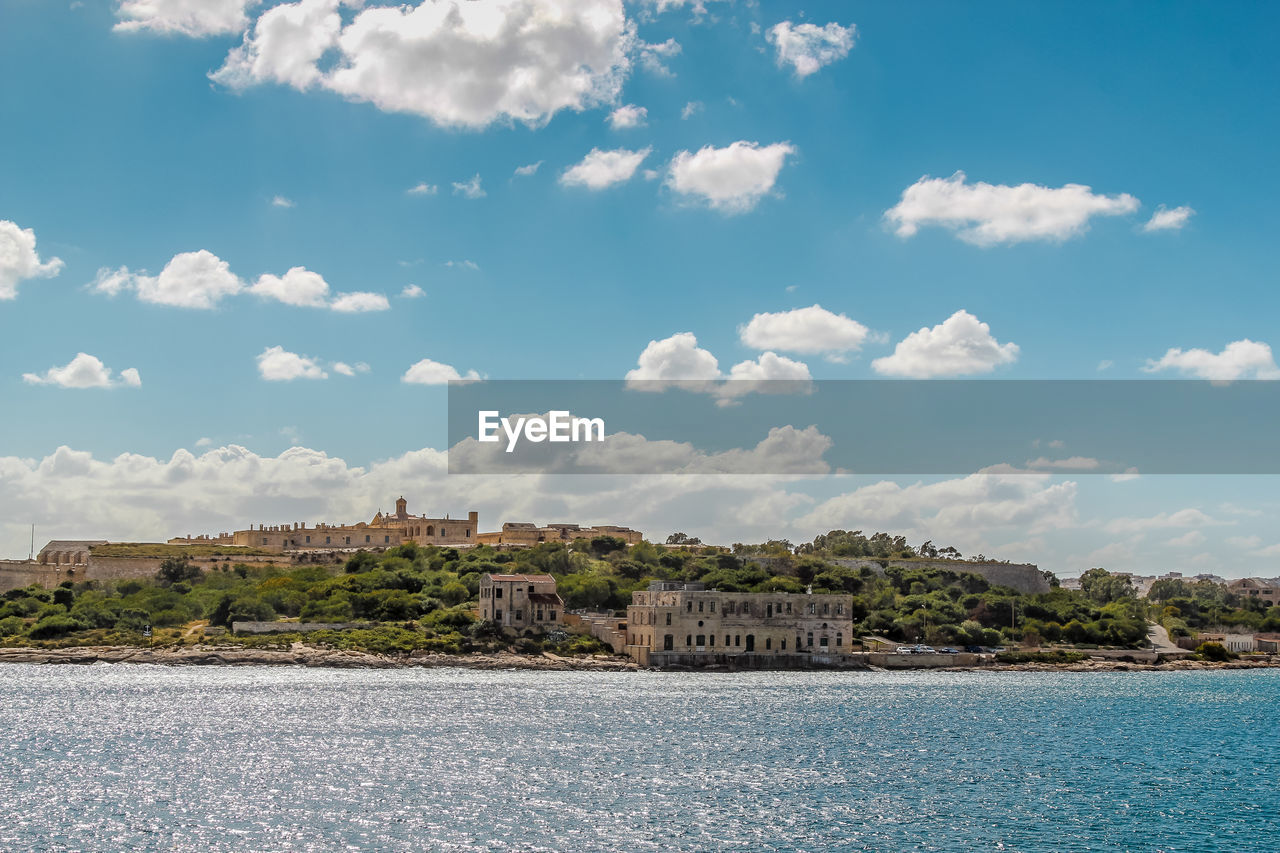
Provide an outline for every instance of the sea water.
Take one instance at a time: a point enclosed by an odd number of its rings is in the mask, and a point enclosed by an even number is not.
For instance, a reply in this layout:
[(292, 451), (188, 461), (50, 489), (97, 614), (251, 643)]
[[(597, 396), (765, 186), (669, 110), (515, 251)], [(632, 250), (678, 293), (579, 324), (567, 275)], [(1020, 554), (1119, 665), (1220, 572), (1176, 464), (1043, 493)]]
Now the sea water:
[(606, 673), (446, 669), (338, 670), (268, 667), (161, 667), (123, 666), (0, 666), (0, 851), (161, 851), (495, 850), (504, 851), (1280, 851), (1280, 670), (1133, 673)]

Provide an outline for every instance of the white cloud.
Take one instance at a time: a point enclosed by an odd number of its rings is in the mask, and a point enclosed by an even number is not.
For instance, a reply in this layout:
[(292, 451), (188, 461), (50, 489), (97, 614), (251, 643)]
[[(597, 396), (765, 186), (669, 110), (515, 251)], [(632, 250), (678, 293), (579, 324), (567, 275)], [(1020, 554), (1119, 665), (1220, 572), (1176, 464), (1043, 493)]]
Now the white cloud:
[(1180, 536), (1174, 537), (1167, 540), (1165, 544), (1174, 547), (1196, 547), (1207, 540), (1203, 533), (1197, 530), (1192, 530)]
[(261, 378), (270, 381), (290, 381), (298, 379), (327, 379), (328, 375), (322, 368), (316, 359), (284, 350), (282, 346), (274, 346), (264, 350), (256, 359)]
[(690, 101), (685, 104), (681, 111), (681, 118), (685, 120), (703, 111), (705, 105), (700, 101)]
[(481, 184), (481, 176), (477, 173), (470, 180), (463, 182), (453, 182), (452, 186), (454, 195), (461, 195), (469, 199), (476, 199), (484, 197), (487, 195)]
[(91, 286), (92, 290), (113, 296), (125, 290), (134, 290), (139, 301), (195, 309), (213, 309), (225, 297), (237, 294), (244, 289), (243, 282), (231, 272), (227, 263), (206, 250), (176, 254), (166, 265), (158, 276), (149, 276), (145, 272), (131, 273), (126, 266), (115, 270), (101, 269)]
[(390, 309), (390, 304), (386, 296), (380, 293), (364, 292), (339, 293), (330, 306), (333, 311), (344, 313), (360, 313), (385, 311)]
[[(303, 89), (316, 85), (387, 111), (417, 114), (441, 125), (479, 129), (496, 122), (519, 121), (539, 126), (563, 109), (578, 111), (615, 100), (631, 67), (631, 54), (640, 47), (620, 0), (490, 0), (486, 2), (423, 2), (418, 5), (365, 7), (344, 27), (336, 12), (337, 0), (307, 0), (275, 7), (264, 14), (255, 29), (211, 77), (234, 88), (273, 80)], [(331, 66), (323, 70), (318, 62), (331, 50), (335, 57)]]
[(1053, 188), (1026, 183), (1017, 186), (995, 185), (982, 182), (967, 184), (965, 173), (958, 171), (949, 178), (922, 178), (903, 192), (900, 202), (885, 213), (886, 219), (896, 225), (896, 233), (902, 237), (914, 236), (922, 225), (935, 225), (955, 231), (961, 240), (981, 246), (1036, 240), (1062, 241), (1085, 232), (1091, 217), (1127, 214), (1139, 209), (1139, 200), (1128, 194), (1109, 196), (1094, 194), (1088, 186), (1073, 184)]
[(438, 185), (421, 182), (405, 191), (408, 195), (436, 195), (438, 191)]
[(518, 167), (514, 170), (514, 175), (525, 177), (534, 175), (538, 170), (544, 161), (540, 160), (535, 162)]
[(478, 264), (471, 260), (463, 260), (459, 261), (449, 260), (444, 263), (444, 267), (465, 269), (473, 271), (477, 271), (480, 269)]
[(872, 368), (882, 375), (914, 378), (969, 375), (990, 372), (999, 366), (1016, 362), (1020, 348), (1014, 343), (1001, 344), (991, 335), (989, 326), (965, 310), (959, 310), (942, 323), (931, 328), (923, 327), (898, 343), (892, 355), (873, 360)]
[[(696, 336), (690, 332), (682, 332), (661, 340), (651, 340), (639, 356), (637, 367), (629, 371), (624, 378), (629, 382), (643, 381), (649, 383), (686, 382), (718, 379), (720, 375), (718, 360), (708, 351), (697, 346)], [(655, 390), (663, 385), (657, 383)]]
[(362, 362), (358, 362), (354, 365), (350, 365), (344, 362), (336, 362), (331, 366), (335, 372), (348, 377), (354, 376), (360, 373), (366, 373), (370, 371), (370, 366), (366, 363)]
[(419, 298), (425, 295), (425, 291), (420, 287), (415, 284), (407, 284), (402, 290), (400, 294), (401, 298), (412, 299)]
[(36, 238), (33, 229), (23, 229), (12, 221), (0, 220), (0, 300), (13, 300), (18, 294), (17, 285), (23, 280), (35, 278), (48, 278), (56, 276), (63, 269), (63, 262), (55, 256), (42, 263), (36, 249)]
[(112, 379), (112, 370), (106, 367), (99, 358), (80, 351), (67, 365), (60, 367), (51, 367), (43, 375), (30, 373), (23, 374), (23, 380), (29, 384), (46, 385), (77, 389), (90, 388), (141, 387), (140, 375), (135, 368), (127, 368), (121, 371), (119, 379)]
[(1132, 481), (1138, 479), (1140, 476), (1139, 470), (1135, 467), (1129, 467), (1124, 472), (1110, 475), (1109, 479), (1113, 482), (1119, 483)]
[(442, 385), (452, 381), (462, 380), (473, 381), (480, 379), (480, 375), (473, 370), (468, 371), (466, 375), (460, 374), (458, 370), (450, 365), (424, 358), (410, 366), (402, 377), (402, 382), (411, 384), (434, 385)]
[(280, 4), (263, 12), (250, 33), (246, 33), (243, 44), (229, 53), (222, 67), (210, 75), (214, 81), (234, 89), (243, 89), (260, 82), (276, 82), (304, 90), (321, 81), (322, 75), (316, 64), (326, 52), (335, 46), (341, 26), (337, 0), (302, 0), (302, 2)]
[(1048, 475), (1002, 473), (986, 470), (966, 477), (927, 484), (917, 483), (904, 486), (885, 480), (824, 501), (796, 522), (798, 526), (814, 530), (861, 528), (894, 531), (916, 540), (929, 539), (983, 547), (975, 540), (985, 532), (1007, 530), (1023, 535), (1076, 526), (1076, 482), (1051, 483)]
[(1276, 364), (1269, 344), (1243, 339), (1226, 345), (1222, 352), (1216, 354), (1204, 349), (1184, 350), (1171, 347), (1160, 360), (1149, 359), (1142, 369), (1145, 373), (1172, 369), (1197, 378), (1213, 380), (1229, 380), (1250, 378), (1261, 379), (1280, 379), (1280, 369)]
[(665, 41), (660, 43), (653, 43), (637, 42), (636, 44), (641, 65), (646, 71), (661, 77), (669, 77), (674, 76), (666, 64), (666, 60), (682, 53), (682, 46), (673, 38), (669, 38)]
[(651, 147), (636, 151), (621, 149), (603, 151), (594, 147), (582, 161), (567, 169), (560, 177), (560, 182), (567, 186), (581, 186), (594, 190), (599, 190), (631, 179), (639, 165), (651, 153)]
[(1114, 362), (1111, 360), (1101, 360), (1097, 366), (1097, 370), (1100, 372), (1106, 371), (1110, 369), (1114, 366)]
[(195, 442), (195, 447), (205, 447), (212, 446), (213, 442), (212, 438), (206, 437), (202, 437)]
[(286, 197), (279, 195), (275, 195), (271, 201), (271, 205), (277, 207), (286, 208), (286, 209), (295, 207), (295, 203)]
[(194, 37), (239, 33), (247, 27), (248, 19), (245, 13), (246, 8), (256, 4), (257, 0), (122, 0), (116, 10), (118, 20), (113, 29), (124, 31), (148, 30), (165, 34), (179, 34)]
[(1040, 457), (1026, 462), (1025, 467), (1034, 470), (1052, 469), (1074, 471), (1092, 471), (1098, 469), (1101, 464), (1099, 460), (1092, 457), (1074, 456), (1065, 458), (1055, 459)]
[(1144, 533), (1150, 530), (1185, 527), (1196, 527), (1222, 524), (1197, 508), (1188, 508), (1170, 513), (1161, 513), (1148, 517), (1123, 517), (1114, 519), (1103, 526), (1108, 533), (1133, 534)]
[(1261, 545), (1262, 541), (1261, 537), (1257, 535), (1248, 535), (1250, 536), (1227, 537), (1224, 542), (1233, 547), (1243, 549), (1256, 549)]
[(750, 210), (773, 189), (779, 173), (788, 156), (794, 154), (796, 149), (790, 143), (777, 143), (762, 147), (757, 142), (737, 141), (724, 148), (704, 147), (695, 154), (686, 150), (678, 153), (670, 162), (667, 186), (681, 195), (695, 198), (722, 212), (732, 214)]
[(273, 299), (285, 304), (304, 307), (328, 307), (329, 286), (322, 276), (301, 266), (291, 268), (282, 276), (263, 274), (248, 290), (259, 297)]
[(809, 307), (774, 313), (757, 313), (749, 322), (738, 329), (739, 337), (743, 344), (760, 350), (771, 349), (810, 354), (825, 353), (837, 358), (848, 352), (859, 350), (868, 337), (868, 328), (843, 314), (836, 314), (816, 304)]
[(747, 360), (734, 365), (731, 369), (728, 378), (732, 380), (765, 381), (778, 380), (810, 380), (811, 376), (809, 369), (804, 363), (780, 356), (771, 351), (762, 353), (756, 360)]
[(617, 130), (627, 129), (645, 126), (647, 122), (647, 108), (629, 104), (619, 107), (611, 112), (607, 119), (612, 129)]
[(793, 66), (796, 76), (802, 78), (816, 72), (822, 67), (847, 56), (854, 45), (857, 33), (856, 26), (844, 27), (833, 22), (821, 27), (808, 23), (794, 25), (789, 21), (783, 21), (768, 30), (766, 40), (776, 48), (778, 67), (788, 64)]
[(1184, 227), (1195, 212), (1190, 206), (1181, 206), (1171, 209), (1167, 209), (1162, 204), (1143, 226), (1143, 232), (1151, 232), (1165, 230), (1179, 230)]

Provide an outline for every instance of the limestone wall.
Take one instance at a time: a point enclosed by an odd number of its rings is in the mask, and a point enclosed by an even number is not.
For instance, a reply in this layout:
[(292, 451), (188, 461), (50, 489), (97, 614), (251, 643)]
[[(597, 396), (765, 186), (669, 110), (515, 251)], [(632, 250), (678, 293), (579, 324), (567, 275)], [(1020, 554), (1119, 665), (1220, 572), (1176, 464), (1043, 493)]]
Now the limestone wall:
[(271, 621), (267, 622), (255, 621), (237, 621), (232, 623), (232, 632), (238, 634), (254, 634), (304, 632), (326, 630), (343, 630), (369, 628), (373, 626), (369, 623), (312, 623)]
[(33, 561), (7, 561), (0, 561), (0, 592), (22, 588), (35, 584), (51, 589), (68, 580), (83, 580), (84, 567), (43, 565)]

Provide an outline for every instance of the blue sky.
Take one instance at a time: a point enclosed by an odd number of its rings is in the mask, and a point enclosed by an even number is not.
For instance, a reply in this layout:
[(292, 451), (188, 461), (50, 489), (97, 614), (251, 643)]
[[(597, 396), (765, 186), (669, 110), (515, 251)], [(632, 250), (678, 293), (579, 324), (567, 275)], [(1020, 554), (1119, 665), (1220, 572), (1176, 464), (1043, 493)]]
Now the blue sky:
[[(0, 454), (15, 465), (10, 494), (32, 494), (9, 511), (54, 529), (61, 489), (37, 465), (64, 445), (105, 465), (125, 453), (159, 460), (234, 445), (270, 459), (296, 445), (363, 469), (444, 443), (444, 387), (403, 381), (421, 359), (491, 378), (617, 378), (640, 368), (667, 377), (712, 353), (722, 374), (766, 352), (739, 331), (758, 314), (780, 314), (767, 349), (817, 379), (923, 375), (1010, 378), (1274, 378), (1275, 228), (1277, 105), (1276, 9), (1269, 4), (887, 4), (673, 3), (584, 0), (535, 51), (500, 23), (545, 20), (565, 11), (553, 0), (488, 3), (471, 47), (403, 19), (379, 19), (406, 47), (390, 60), (354, 37), (378, 5), (307, 3), (316, 15), (336, 14), (341, 32), (312, 66), (301, 48), (261, 41), (277, 4), (0, 0), (0, 115), (0, 220), (32, 233), (44, 275), (16, 275), (15, 298), (0, 301), (0, 389), (8, 413)], [(1113, 512), (1148, 518), (1194, 508), (1208, 516), (1199, 567), (1238, 574), (1274, 574), (1270, 478), (1111, 481), (1089, 476), (1046, 481), (1076, 483), (1075, 522), (1041, 535), (1007, 524), (974, 547), (1045, 539), (1016, 556), (1072, 572), (1099, 551), (1140, 570), (1197, 566), (1177, 548), (1168, 558), (1102, 529)], [(138, 274), (158, 276), (174, 256), (203, 251), (216, 257), (243, 290), (206, 309), (145, 301)], [(343, 293), (382, 294), (387, 309), (352, 313), (282, 302), (247, 290), (297, 266), (324, 277), (326, 305)], [(591, 152), (649, 152), (626, 178), (595, 189), (564, 179)], [(58, 530), (62, 535), (144, 535), (146, 525), (176, 524), (160, 486), (143, 513), (102, 516), (103, 530)], [(793, 527), (759, 533), (806, 538), (804, 503), (850, 487), (838, 479), (779, 489)], [(543, 519), (536, 496), (512, 504), (435, 482), (387, 487), (484, 503), (495, 523), (517, 509)], [(509, 63), (543, 51), (542, 89), (502, 97)], [(311, 359), (312, 378), (266, 379), (258, 358), (270, 347)], [(816, 305), (837, 316), (829, 349), (805, 351), (814, 331), (788, 312)], [(51, 375), (83, 351), (111, 369), (116, 388), (62, 387), (102, 381), (101, 374)], [(247, 36), (262, 61), (255, 72), (216, 74)], [(670, 523), (665, 508), (633, 519), (622, 488), (613, 520), (643, 527)], [(552, 97), (580, 62), (591, 66), (590, 92)], [(744, 536), (744, 526), (708, 518), (689, 523), (712, 538)], [(641, 126), (613, 129), (609, 114), (628, 104), (647, 111)], [(305, 87), (270, 79), (267, 60), (311, 79)], [(646, 346), (688, 331), (697, 349), (675, 342), (641, 362)], [(124, 266), (131, 272), (114, 296), (93, 285)], [(922, 194), (906, 218), (886, 217), (914, 186)], [(381, 62), (381, 78), (343, 76), (343, 67)], [(1222, 523), (1224, 502), (1265, 513)], [(1225, 537), (1250, 541), (1221, 566)], [(1160, 209), (1177, 212), (1163, 229), (1143, 230)], [(317, 512), (348, 507), (335, 496), (304, 507)], [(948, 362), (946, 340), (974, 357)], [(454, 189), (479, 176), (483, 197)], [(137, 370), (138, 385), (118, 381), (124, 368)], [(875, 516), (837, 525), (875, 527)], [(963, 308), (973, 321), (944, 325)], [(1170, 539), (1200, 528), (1168, 526)], [(765, 171), (752, 193), (749, 169)]]

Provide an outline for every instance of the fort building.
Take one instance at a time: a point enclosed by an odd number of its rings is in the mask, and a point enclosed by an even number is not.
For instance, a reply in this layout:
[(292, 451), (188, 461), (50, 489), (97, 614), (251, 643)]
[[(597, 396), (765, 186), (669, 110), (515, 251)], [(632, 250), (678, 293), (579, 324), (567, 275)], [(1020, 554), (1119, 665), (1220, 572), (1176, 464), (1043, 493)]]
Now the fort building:
[(233, 533), (231, 544), (279, 552), (317, 550), (372, 549), (393, 547), (403, 544), (468, 546), (476, 544), (478, 536), (478, 512), (472, 511), (464, 518), (415, 516), (408, 513), (406, 498), (400, 497), (395, 502), (396, 510), (394, 514), (377, 513), (370, 521), (347, 525), (320, 523), (310, 527), (300, 522), (273, 525), (261, 524)]
[(853, 643), (852, 596), (847, 594), (741, 593), (706, 589), (702, 583), (653, 581), (646, 590), (634, 591), (627, 612), (626, 626), (627, 638), (626, 653), (643, 665), (663, 666), (677, 658), (685, 660), (702, 656), (828, 656), (848, 654)]
[(563, 625), (564, 602), (557, 592), (555, 579), (551, 575), (497, 574), (486, 574), (481, 577), (479, 592), (480, 618), (506, 629), (512, 629), (519, 632), (528, 629), (548, 630)]
[(500, 531), (478, 534), (476, 544), (526, 546), (531, 546), (546, 542), (556, 542), (569, 543), (578, 538), (590, 539), (599, 536), (607, 536), (620, 539), (630, 546), (643, 540), (643, 533), (627, 527), (612, 525), (581, 526), (573, 523), (551, 523), (541, 527), (529, 522), (505, 522)]

